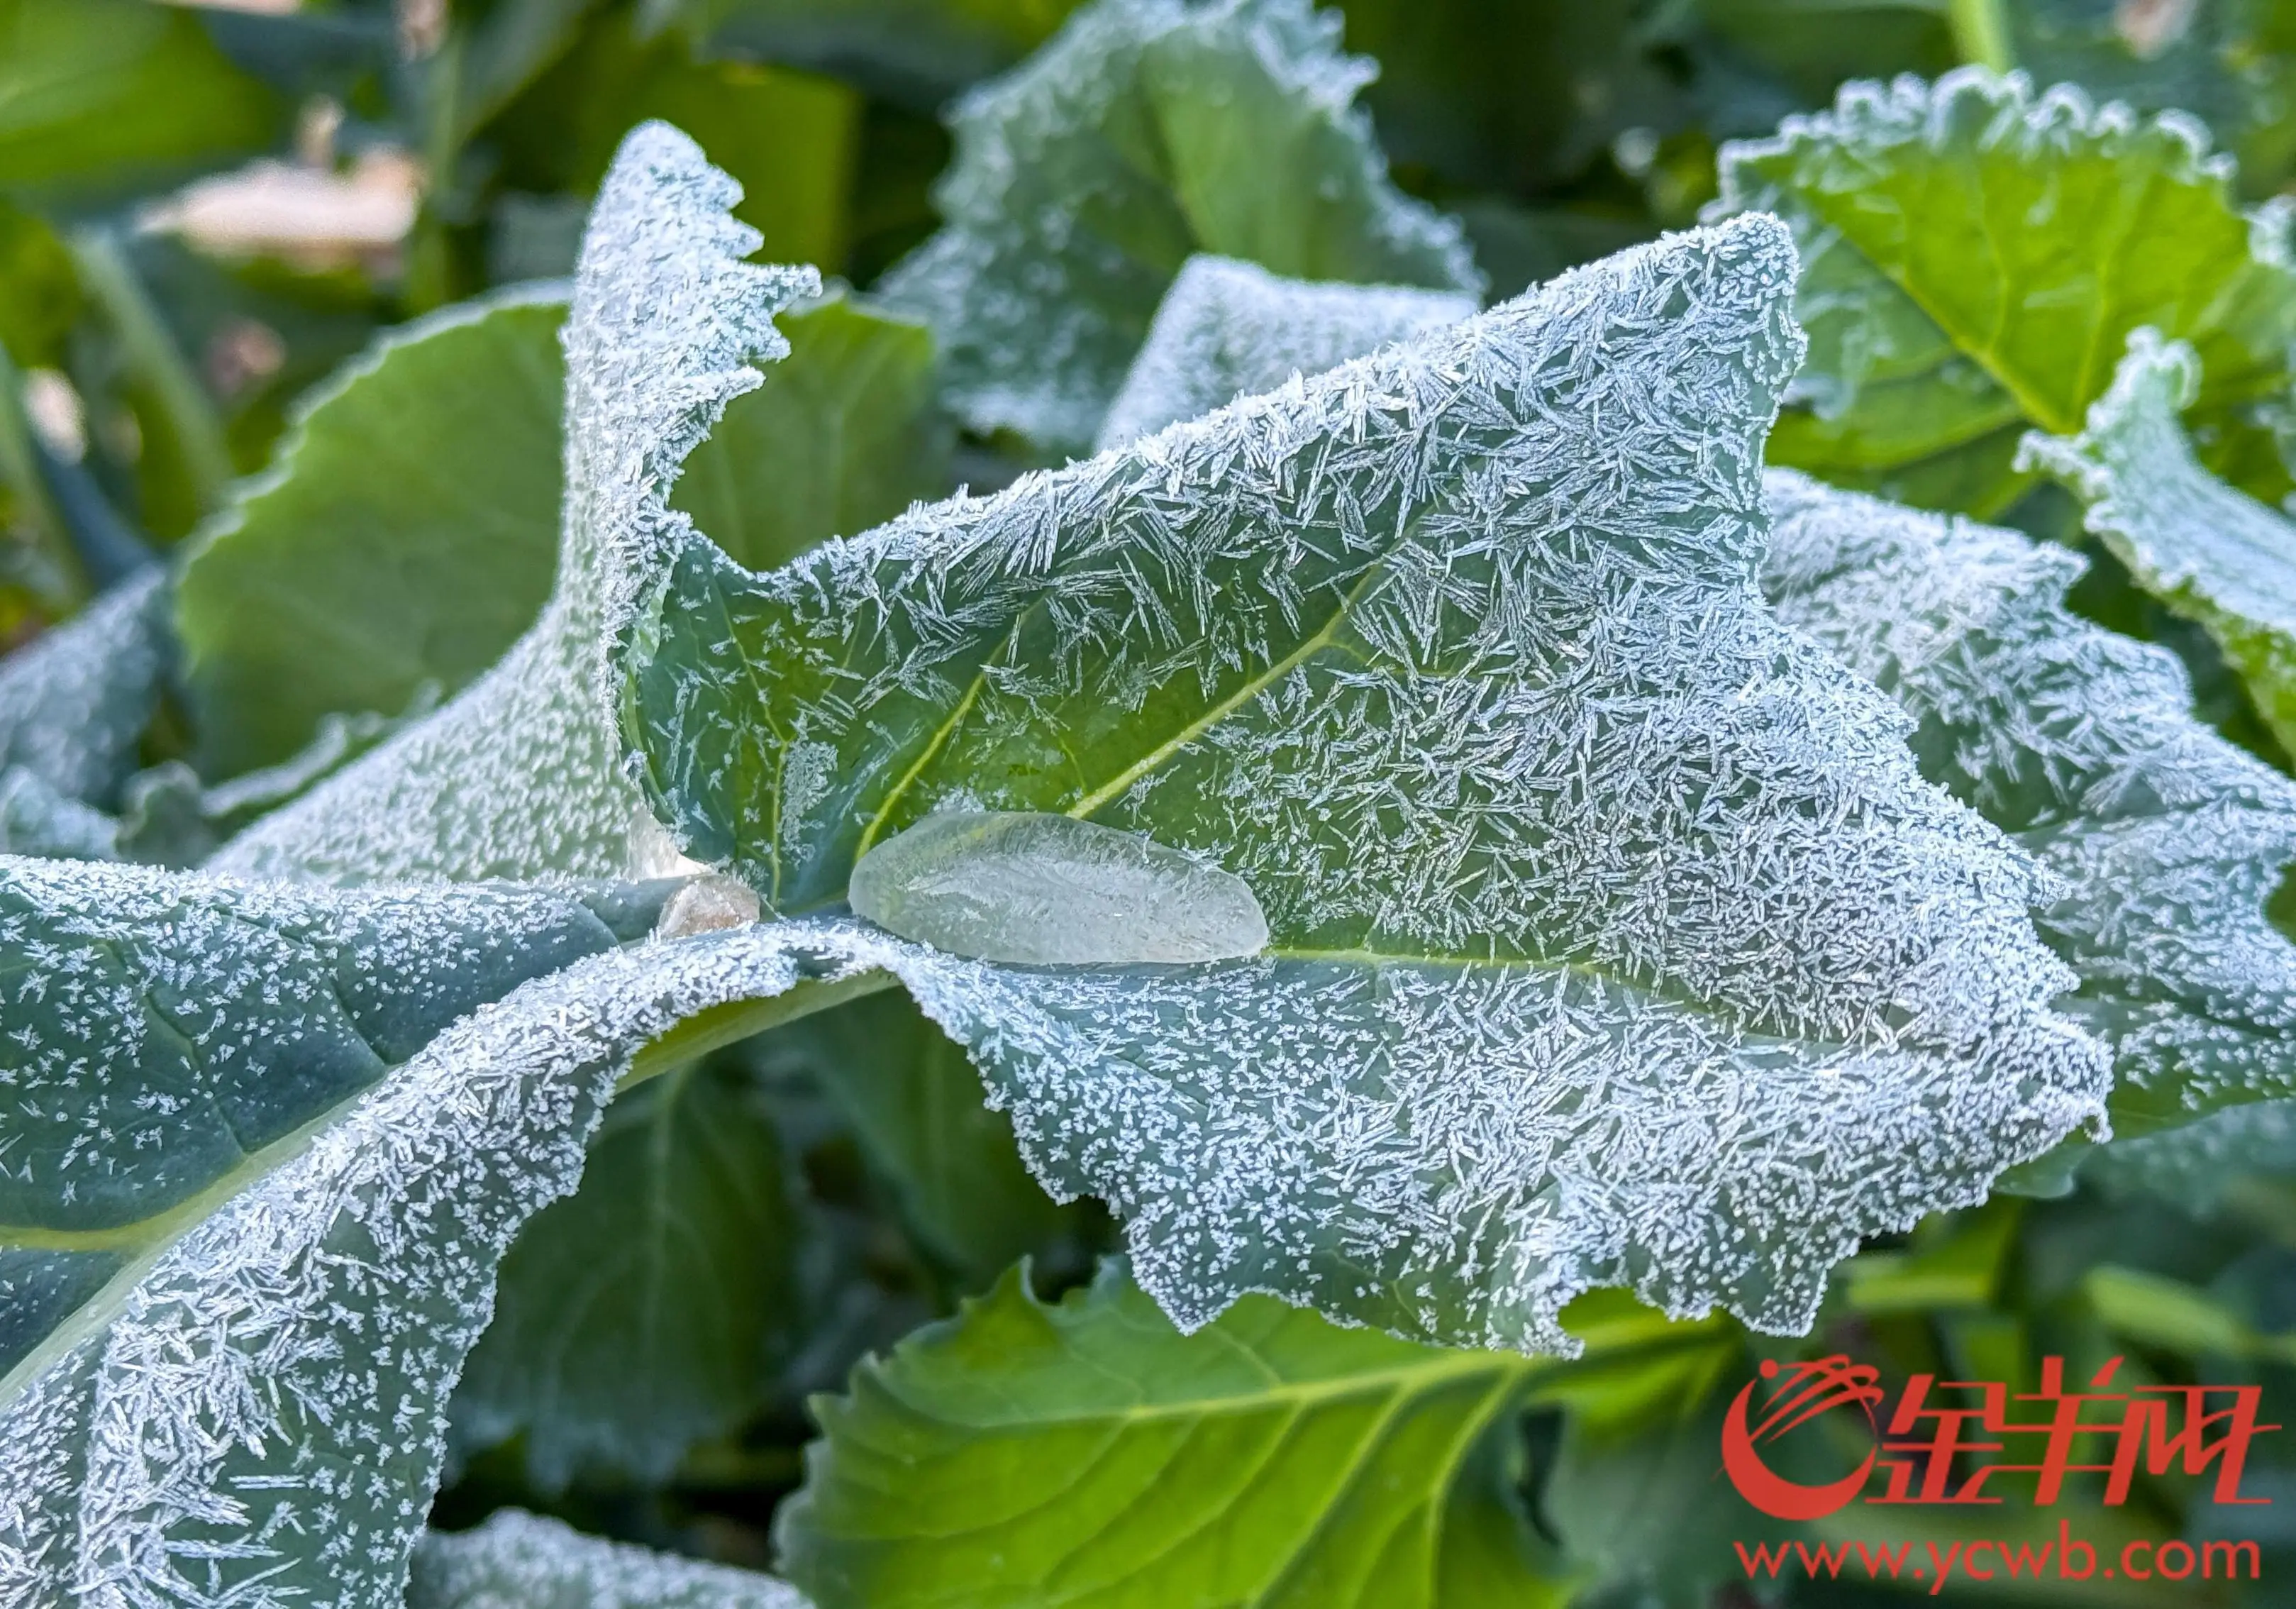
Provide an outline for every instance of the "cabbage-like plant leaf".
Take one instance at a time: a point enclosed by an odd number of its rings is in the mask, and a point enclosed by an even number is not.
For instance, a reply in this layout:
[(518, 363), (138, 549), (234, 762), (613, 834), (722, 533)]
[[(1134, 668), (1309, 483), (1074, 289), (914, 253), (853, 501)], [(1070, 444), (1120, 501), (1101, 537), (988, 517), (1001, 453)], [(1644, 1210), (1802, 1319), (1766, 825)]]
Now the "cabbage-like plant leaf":
[(2070, 438), (2028, 437), (2019, 461), (2062, 479), (2084, 502), (2086, 525), (2127, 568), (2136, 585), (2204, 629), (2249, 691), (2259, 713), (2283, 745), (2296, 750), (2296, 523), (2213, 476), (2195, 457), (2177, 417), (2202, 392), (2199, 359), (2188, 343), (2166, 341), (2148, 327), (2135, 332), (2109, 390), (2088, 411), (2084, 429)]
[(1245, 879), (1273, 930), (1266, 956), (1205, 966), (1027, 968), (888, 952), (925, 1012), (974, 1054), (1037, 1171), (1060, 1194), (1100, 1194), (1126, 1217), (1136, 1276), (1185, 1327), (1256, 1288), (1416, 1336), (1512, 1346), (1568, 1346), (1554, 1313), (1588, 1285), (1627, 1283), (1676, 1311), (1725, 1302), (1766, 1326), (1806, 1324), (1828, 1264), (1869, 1230), (1958, 1201), (2098, 1110), (2103, 1054), (2046, 1010), (2067, 976), (2030, 936), (2025, 864), (1916, 776), (1885, 702), (1769, 619), (1752, 589), (1763, 542), (1759, 444), (1800, 343), (1788, 318), (1792, 254), (1776, 223), (1750, 218), (1609, 259), (1496, 312), (984, 500), (952, 501), (756, 576), (691, 533), (628, 629), (624, 710), (657, 815), (783, 912), (834, 911), (858, 854), (941, 807), (1056, 812), (1142, 833)]
[(2286, 1179), (2296, 1173), (2296, 1100), (2266, 1100), (2223, 1109), (2180, 1127), (2141, 1136), (2107, 1146), (2082, 1169), (2082, 1177), (2115, 1196), (2145, 1195), (2167, 1201), (2195, 1217), (2216, 1217), (2244, 1185), (2259, 1178)]
[(541, 615), (496, 665), (433, 716), (224, 847), (216, 868), (249, 874), (350, 878), (619, 875), (630, 863), (629, 835), (641, 800), (622, 770), (603, 681), (606, 623), (641, 579), (647, 554), (688, 523), (664, 501), (680, 465), (730, 399), (762, 383), (751, 363), (787, 352), (770, 315), (818, 285), (811, 269), (758, 267), (741, 261), (758, 237), (727, 214), (739, 192), (685, 137), (660, 123), (634, 130), (605, 185), (591, 222), (567, 327), (566, 480), (556, 587)]
[[(207, 774), (226, 776), (294, 754), (333, 711), (399, 713), (427, 684), (453, 694), (488, 668), (527, 630), (550, 595), (558, 558), (564, 365), (556, 334), (566, 312), (564, 288), (545, 284), (479, 299), (389, 332), (307, 400), (268, 472), (242, 486), (184, 561), (176, 604)], [(694, 450), (669, 505), (696, 516), (720, 544), (754, 565), (778, 562), (832, 533), (859, 529), (948, 488), (948, 425), (933, 404), (931, 339), (922, 327), (840, 293), (785, 310), (779, 322), (791, 347)]]
[(1473, 292), (1481, 285), (1458, 226), (1393, 188), (1365, 116), (1351, 104), (1372, 70), (1338, 52), (1339, 18), (1299, 0), (1097, 0), (1019, 70), (973, 90), (951, 113), (957, 154), (936, 193), (946, 226), (884, 278), (882, 293), (925, 317), (943, 344), (948, 396), (964, 423), (983, 432), (1010, 428), (1048, 451), (1087, 448), (1167, 287), (1192, 253), (1210, 250), (1304, 278), (1423, 285)]
[(155, 570), (116, 586), (79, 614), (0, 661), (0, 775), (25, 772), (59, 796), (102, 807), (111, 803), (134, 767), (138, 743), (155, 706), (171, 649), (167, 628), (168, 588), (165, 577)]
[(1507, 1415), (1541, 1366), (1513, 1352), (1433, 1349), (1332, 1324), (1262, 1296), (1244, 1299), (1205, 1331), (1184, 1336), (1114, 1262), (1091, 1285), (1053, 1305), (1037, 1300), (1018, 1269), (948, 1322), (929, 1327), (856, 1369), (849, 1397), (816, 1400), (824, 1436), (809, 1449), (808, 1482), (777, 1524), (783, 1569), (821, 1606), (1007, 1605), (1078, 1602), (1446, 1608), (1561, 1605), (1573, 1584), (1521, 1515), (1487, 1446), (1513, 1433)]
[(562, 1490), (578, 1474), (598, 1471), (660, 1483), (695, 1441), (731, 1432), (767, 1397), (799, 1318), (791, 1261), (800, 1231), (775, 1123), (742, 1070), (694, 1060), (636, 1088), (611, 1105), (593, 1140), (579, 1190), (536, 1216), (503, 1261), (493, 1319), (466, 1367), (453, 1408), (456, 1444), (467, 1449), (492, 1446), (518, 1434), (528, 1477), (544, 1490)]
[(505, 1508), (474, 1530), (457, 1533), (427, 1532), (415, 1551), (405, 1609), (808, 1609), (805, 1598), (790, 1585), (758, 1572), (690, 1559), (581, 1534), (561, 1522)]
[(1473, 315), (1476, 301), (1465, 292), (1310, 283), (1283, 278), (1246, 262), (1201, 254), (1189, 260), (1168, 291), (1098, 433), (1101, 449), (1120, 447), (1178, 420), (1195, 417), (1243, 396), (1273, 389), (1292, 374), (1315, 374), (1379, 347)]
[(448, 1391), (489, 1312), (496, 1263), (521, 1223), (580, 1176), (585, 1141), (618, 1081), (662, 1069), (716, 1040), (731, 1010), (745, 1029), (817, 995), (848, 964), (802, 930), (755, 928), (618, 946), (652, 918), (662, 888), (332, 890), (18, 859), (0, 864), (0, 981), (9, 1028), (0, 1053), (0, 1601), (226, 1601), (261, 1609), (323, 1602), (394, 1603), (444, 1453)]
[(465, 303), (390, 331), (304, 398), (267, 472), (234, 488), (230, 504), (201, 530), (182, 564), (176, 615), (200, 737), (200, 770), (219, 778), (281, 761), (302, 748), (330, 712), (400, 713), (428, 683), (448, 694), (470, 683), (532, 623), (551, 590), (561, 493), (559, 401), (565, 382), (555, 335), (566, 308), (563, 288), (537, 285)]
[(2277, 460), (2252, 406), (2287, 387), (2296, 295), (2283, 210), (2248, 214), (2234, 202), (2231, 159), (2209, 154), (2204, 129), (2179, 113), (2139, 119), (2122, 106), (2097, 107), (2070, 85), (2036, 95), (2025, 78), (1966, 68), (1928, 85), (1913, 78), (1845, 85), (1831, 112), (1787, 119), (1775, 138), (1724, 147), (1720, 209), (1769, 209), (1792, 224), (1803, 255), (1797, 315), (1810, 335), (1810, 355), (1770, 444), (1771, 461), (1921, 505), (1985, 514), (2006, 506), (2030, 480), (2012, 466), (2019, 439), (2028, 427), (2070, 434), (2106, 387), (2129, 332), (2148, 324), (2196, 345), (2207, 368), (2198, 414), (2220, 456)]
[(2193, 717), (2189, 681), (2173, 653), (2079, 620), (2063, 603), (2083, 562), (2070, 552), (2007, 531), (1884, 504), (1776, 471), (1768, 481), (1775, 529), (1762, 585), (1782, 618), (1807, 632), (1895, 698), (1914, 721), (1911, 743), (1924, 775), (2001, 827), (2062, 882), (2035, 915), (2039, 932), (2081, 979), (2079, 993), (2062, 1006), (2114, 1048), (2114, 1126), (2125, 1134), (2181, 1121), (2224, 1104), (2296, 1094), (2296, 952), (2264, 909), (2296, 853), (2296, 783), (2230, 743)]

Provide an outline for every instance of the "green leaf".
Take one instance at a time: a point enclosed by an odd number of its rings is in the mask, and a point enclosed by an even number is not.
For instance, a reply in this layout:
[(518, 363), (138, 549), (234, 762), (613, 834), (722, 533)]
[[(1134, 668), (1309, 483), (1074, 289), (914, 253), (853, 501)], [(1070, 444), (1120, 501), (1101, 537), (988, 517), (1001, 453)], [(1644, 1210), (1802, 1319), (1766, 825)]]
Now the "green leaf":
[(1080, 1210), (1052, 1201), (1021, 1161), (1009, 1118), (983, 1105), (980, 1079), (962, 1048), (943, 1033), (903, 995), (876, 994), (781, 1030), (769, 1054), (776, 1060), (807, 1066), (814, 1082), (849, 1124), (866, 1162), (890, 1188), (904, 1228), (934, 1259), (977, 1290), (1023, 1255), (1070, 1265), (1087, 1230)]
[(1208, 255), (1190, 259), (1167, 292), (1098, 433), (1101, 450), (1123, 446), (1172, 423), (1211, 411), (1240, 398), (1274, 389), (1293, 374), (1314, 374), (1385, 345), (1471, 316), (1477, 309), (1472, 298), (1458, 292), (1317, 283), (1279, 278), (1252, 265)]
[[(534, 285), (463, 303), (390, 332), (305, 401), (269, 472), (235, 489), (232, 506), (203, 529), (183, 562), (176, 607), (200, 729), (201, 769), (226, 776), (294, 754), (332, 711), (399, 712), (427, 685), (458, 692), (505, 653), (548, 599), (557, 558), (564, 366), (556, 335), (566, 308), (560, 288)], [(862, 529), (947, 487), (948, 426), (933, 404), (931, 338), (921, 327), (834, 292), (781, 316), (791, 350), (696, 448), (668, 501), (749, 563), (775, 563), (835, 533)]]
[(1350, 106), (1367, 69), (1336, 50), (1337, 19), (1299, 0), (1229, 0), (1193, 7), (1174, 0), (1104, 0), (1082, 11), (1025, 66), (971, 93), (950, 115), (958, 152), (936, 193), (947, 226), (882, 282), (887, 300), (923, 316), (942, 341), (951, 403), (964, 423), (982, 432), (1011, 428), (1047, 451), (1087, 447), (1167, 286), (1193, 252), (1219, 252), (1303, 278), (1425, 285), (1472, 291), (1481, 285), (1457, 226), (1400, 194), (1388, 180), (1366, 118)]
[(1965, 68), (1927, 86), (1915, 79), (1846, 85), (1831, 113), (1788, 119), (1775, 139), (1724, 147), (1720, 210), (1769, 209), (1791, 223), (1804, 257), (1796, 312), (1810, 336), (1810, 353), (1771, 445), (1771, 461), (1916, 505), (1987, 514), (2006, 506), (2030, 482), (2011, 461), (2027, 427), (2069, 434), (2103, 390), (2129, 332), (2147, 324), (2196, 344), (2207, 366), (2198, 419), (2230, 456), (2263, 433), (2250, 409), (2287, 387), (2296, 295), (2282, 213), (2248, 215), (2234, 202), (2231, 160), (2208, 154), (2203, 131), (2181, 115), (2140, 120), (2063, 85), (2036, 97), (2025, 78)]
[(528, 1477), (545, 1491), (562, 1490), (577, 1474), (604, 1469), (658, 1485), (694, 1442), (731, 1432), (767, 1398), (794, 1326), (791, 1260), (800, 1230), (774, 1123), (740, 1069), (693, 1061), (631, 1091), (611, 1106), (591, 1144), (580, 1188), (535, 1216), (504, 1260), (492, 1322), (470, 1359), (454, 1405), (457, 1445), (484, 1449), (521, 1432)]
[(0, 0), (0, 192), (88, 200), (91, 192), (142, 189), (268, 145), (283, 132), (286, 110), (274, 92), (237, 68), (213, 45), (194, 12), (139, 0)]
[(1246, 1297), (1202, 1333), (1184, 1336), (1113, 1262), (1090, 1287), (1048, 1305), (1029, 1293), (1024, 1268), (1005, 1276), (991, 1293), (856, 1370), (849, 1398), (816, 1400), (824, 1437), (809, 1450), (808, 1483), (778, 1523), (783, 1569), (824, 1609), (852, 1605), (1559, 1605), (1567, 1586), (1544, 1572), (1527, 1527), (1510, 1554), (1488, 1547), (1488, 1475), (1482, 1443), (1507, 1433), (1506, 1411), (1536, 1366), (1511, 1352), (1439, 1350), (1332, 1325), (1262, 1296)]
[(2291, 1049), (2296, 1043), (2296, 953), (2265, 911), (2296, 850), (2296, 784), (2194, 718), (2189, 682), (2173, 654), (2079, 620), (2062, 603), (2083, 562), (2067, 551), (2007, 531), (1896, 507), (1777, 471), (1769, 481), (1775, 534), (1762, 587), (1780, 613), (1894, 697), (1915, 722), (1911, 745), (1925, 776), (2003, 829), (2062, 881), (2060, 893), (2037, 909), (2039, 933), (2080, 977), (2079, 994), (2062, 1007), (2113, 1047), (2116, 1080), (2111, 1111), (2123, 1134), (2185, 1121), (2224, 1104), (2292, 1094)]
[(818, 285), (811, 270), (759, 268), (739, 260), (758, 243), (755, 233), (726, 215), (736, 192), (685, 137), (658, 123), (634, 131), (600, 197), (567, 324), (566, 483), (556, 587), (541, 615), (493, 667), (434, 715), (226, 845), (214, 865), (243, 874), (349, 878), (525, 876), (548, 872), (613, 877), (632, 865), (628, 839), (642, 806), (623, 770), (603, 685), (606, 630), (636, 586), (648, 552), (685, 524), (663, 501), (684, 460), (728, 401), (763, 383), (751, 361), (770, 361), (788, 352), (771, 315)]
[(986, 499), (955, 499), (758, 576), (691, 536), (637, 608), (623, 653), (625, 717), (653, 808), (695, 857), (731, 868), (782, 913), (834, 911), (860, 852), (941, 808), (1057, 812), (1145, 834), (1245, 880), (1272, 930), (1267, 957), (1193, 967), (1022, 968), (884, 950), (926, 1013), (973, 1053), (1040, 1178), (1118, 1208), (1141, 1283), (1190, 1328), (1257, 1289), (1411, 1335), (1496, 1346), (1568, 1347), (1554, 1314), (1587, 1286), (1627, 1284), (1677, 1313), (1726, 1304), (1767, 1327), (1807, 1324), (1826, 1266), (1866, 1232), (1981, 1194), (1995, 1170), (2051, 1145), (2102, 1096), (2102, 1055), (2045, 1008), (2067, 979), (2030, 935), (2027, 871), (1988, 829), (1919, 782), (1884, 702), (1763, 612), (1751, 589), (1764, 541), (1759, 442), (1800, 343), (1785, 316), (1792, 262), (1779, 226), (1751, 218), (1613, 258), (1496, 312)]
[(2141, 1194), (2169, 1202), (2192, 1216), (2207, 1219), (2220, 1217), (2250, 1181), (2261, 1177), (2284, 1180), (2296, 1174), (2296, 1101), (2259, 1101), (2224, 1109), (2185, 1125), (2114, 1143), (2088, 1162), (2081, 1175), (2117, 1199)]
[(565, 311), (562, 290), (536, 286), (458, 306), (391, 331), (304, 399), (268, 472), (235, 488), (229, 507), (202, 529), (182, 563), (176, 616), (200, 734), (199, 768), (223, 777), (286, 759), (308, 742), (330, 712), (400, 712), (426, 684), (457, 691), (487, 669), (533, 620), (551, 591), (561, 480), (559, 411), (565, 375), (555, 337)]
[(2296, 523), (2216, 479), (2197, 461), (2177, 419), (2202, 391), (2195, 351), (2148, 328), (2136, 331), (2108, 391), (2088, 410), (2085, 429), (2069, 439), (2028, 438), (2019, 461), (2063, 480), (2086, 504), (2084, 524), (2126, 566), (2136, 585), (2204, 629), (2246, 686), (2263, 720), (2284, 747), (2296, 746)]
[(582, 1535), (557, 1521), (505, 1508), (474, 1531), (457, 1533), (426, 1532), (415, 1552), (405, 1609), (808, 1609), (797, 1590), (769, 1576)]
[(114, 587), (79, 615), (0, 661), (0, 772), (26, 771), (63, 798), (108, 807), (133, 768), (138, 743), (152, 716), (172, 651), (165, 625), (169, 592), (164, 576), (155, 569)]

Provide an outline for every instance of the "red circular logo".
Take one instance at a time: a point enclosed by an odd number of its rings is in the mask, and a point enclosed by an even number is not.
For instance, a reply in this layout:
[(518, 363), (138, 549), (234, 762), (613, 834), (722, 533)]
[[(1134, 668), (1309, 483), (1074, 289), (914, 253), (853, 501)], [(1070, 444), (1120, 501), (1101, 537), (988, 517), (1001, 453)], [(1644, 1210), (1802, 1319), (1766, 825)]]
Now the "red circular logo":
[(1781, 1363), (1766, 1359), (1759, 1368), (1761, 1378), (1775, 1381), (1762, 1405), (1760, 1419), (1750, 1423), (1757, 1382), (1749, 1381), (1732, 1403), (1721, 1433), (1724, 1468), (1739, 1494), (1767, 1515), (1786, 1521), (1810, 1521), (1833, 1514), (1856, 1498), (1866, 1482), (1878, 1455), (1878, 1445), (1869, 1448), (1859, 1466), (1838, 1481), (1812, 1486), (1784, 1478), (1770, 1469), (1757, 1449), (1829, 1411), (1854, 1402), (1874, 1431), (1874, 1406), (1882, 1400), (1877, 1370), (1839, 1354), (1811, 1362)]

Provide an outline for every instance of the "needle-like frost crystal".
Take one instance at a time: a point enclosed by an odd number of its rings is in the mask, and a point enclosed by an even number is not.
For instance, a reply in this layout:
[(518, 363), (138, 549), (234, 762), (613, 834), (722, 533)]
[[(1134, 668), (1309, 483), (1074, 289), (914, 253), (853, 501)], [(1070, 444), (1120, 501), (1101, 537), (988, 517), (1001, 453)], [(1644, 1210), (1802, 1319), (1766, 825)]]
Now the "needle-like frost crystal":
[(1054, 814), (950, 812), (938, 814), (874, 847), (856, 865), (849, 891), (854, 911), (893, 932), (963, 956), (1031, 965), (1221, 961), (1255, 954), (1268, 941), (1267, 923), (1250, 889), (1241, 879), (1136, 834)]
[(558, 1521), (504, 1508), (474, 1531), (458, 1533), (427, 1532), (415, 1553), (405, 1609), (807, 1609), (807, 1600), (794, 1588), (768, 1576), (583, 1535)]

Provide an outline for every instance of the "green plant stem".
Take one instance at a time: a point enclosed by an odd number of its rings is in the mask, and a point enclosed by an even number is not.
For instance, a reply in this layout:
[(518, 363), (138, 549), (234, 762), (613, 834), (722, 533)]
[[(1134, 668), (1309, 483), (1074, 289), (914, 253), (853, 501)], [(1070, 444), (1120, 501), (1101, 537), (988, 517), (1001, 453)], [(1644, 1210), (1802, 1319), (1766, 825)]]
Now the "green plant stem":
[(198, 506), (204, 513), (221, 506), (234, 472), (220, 420), (207, 392), (171, 334), (115, 236), (105, 229), (91, 227), (75, 232), (69, 243), (82, 282), (103, 312), (122, 343), (129, 373), (141, 382), (165, 418), (183, 459)]
[(1985, 66), (1999, 72), (2008, 72), (2015, 64), (2006, 21), (2000, 0), (1948, 0), (1948, 21), (1956, 50), (1964, 62)]

